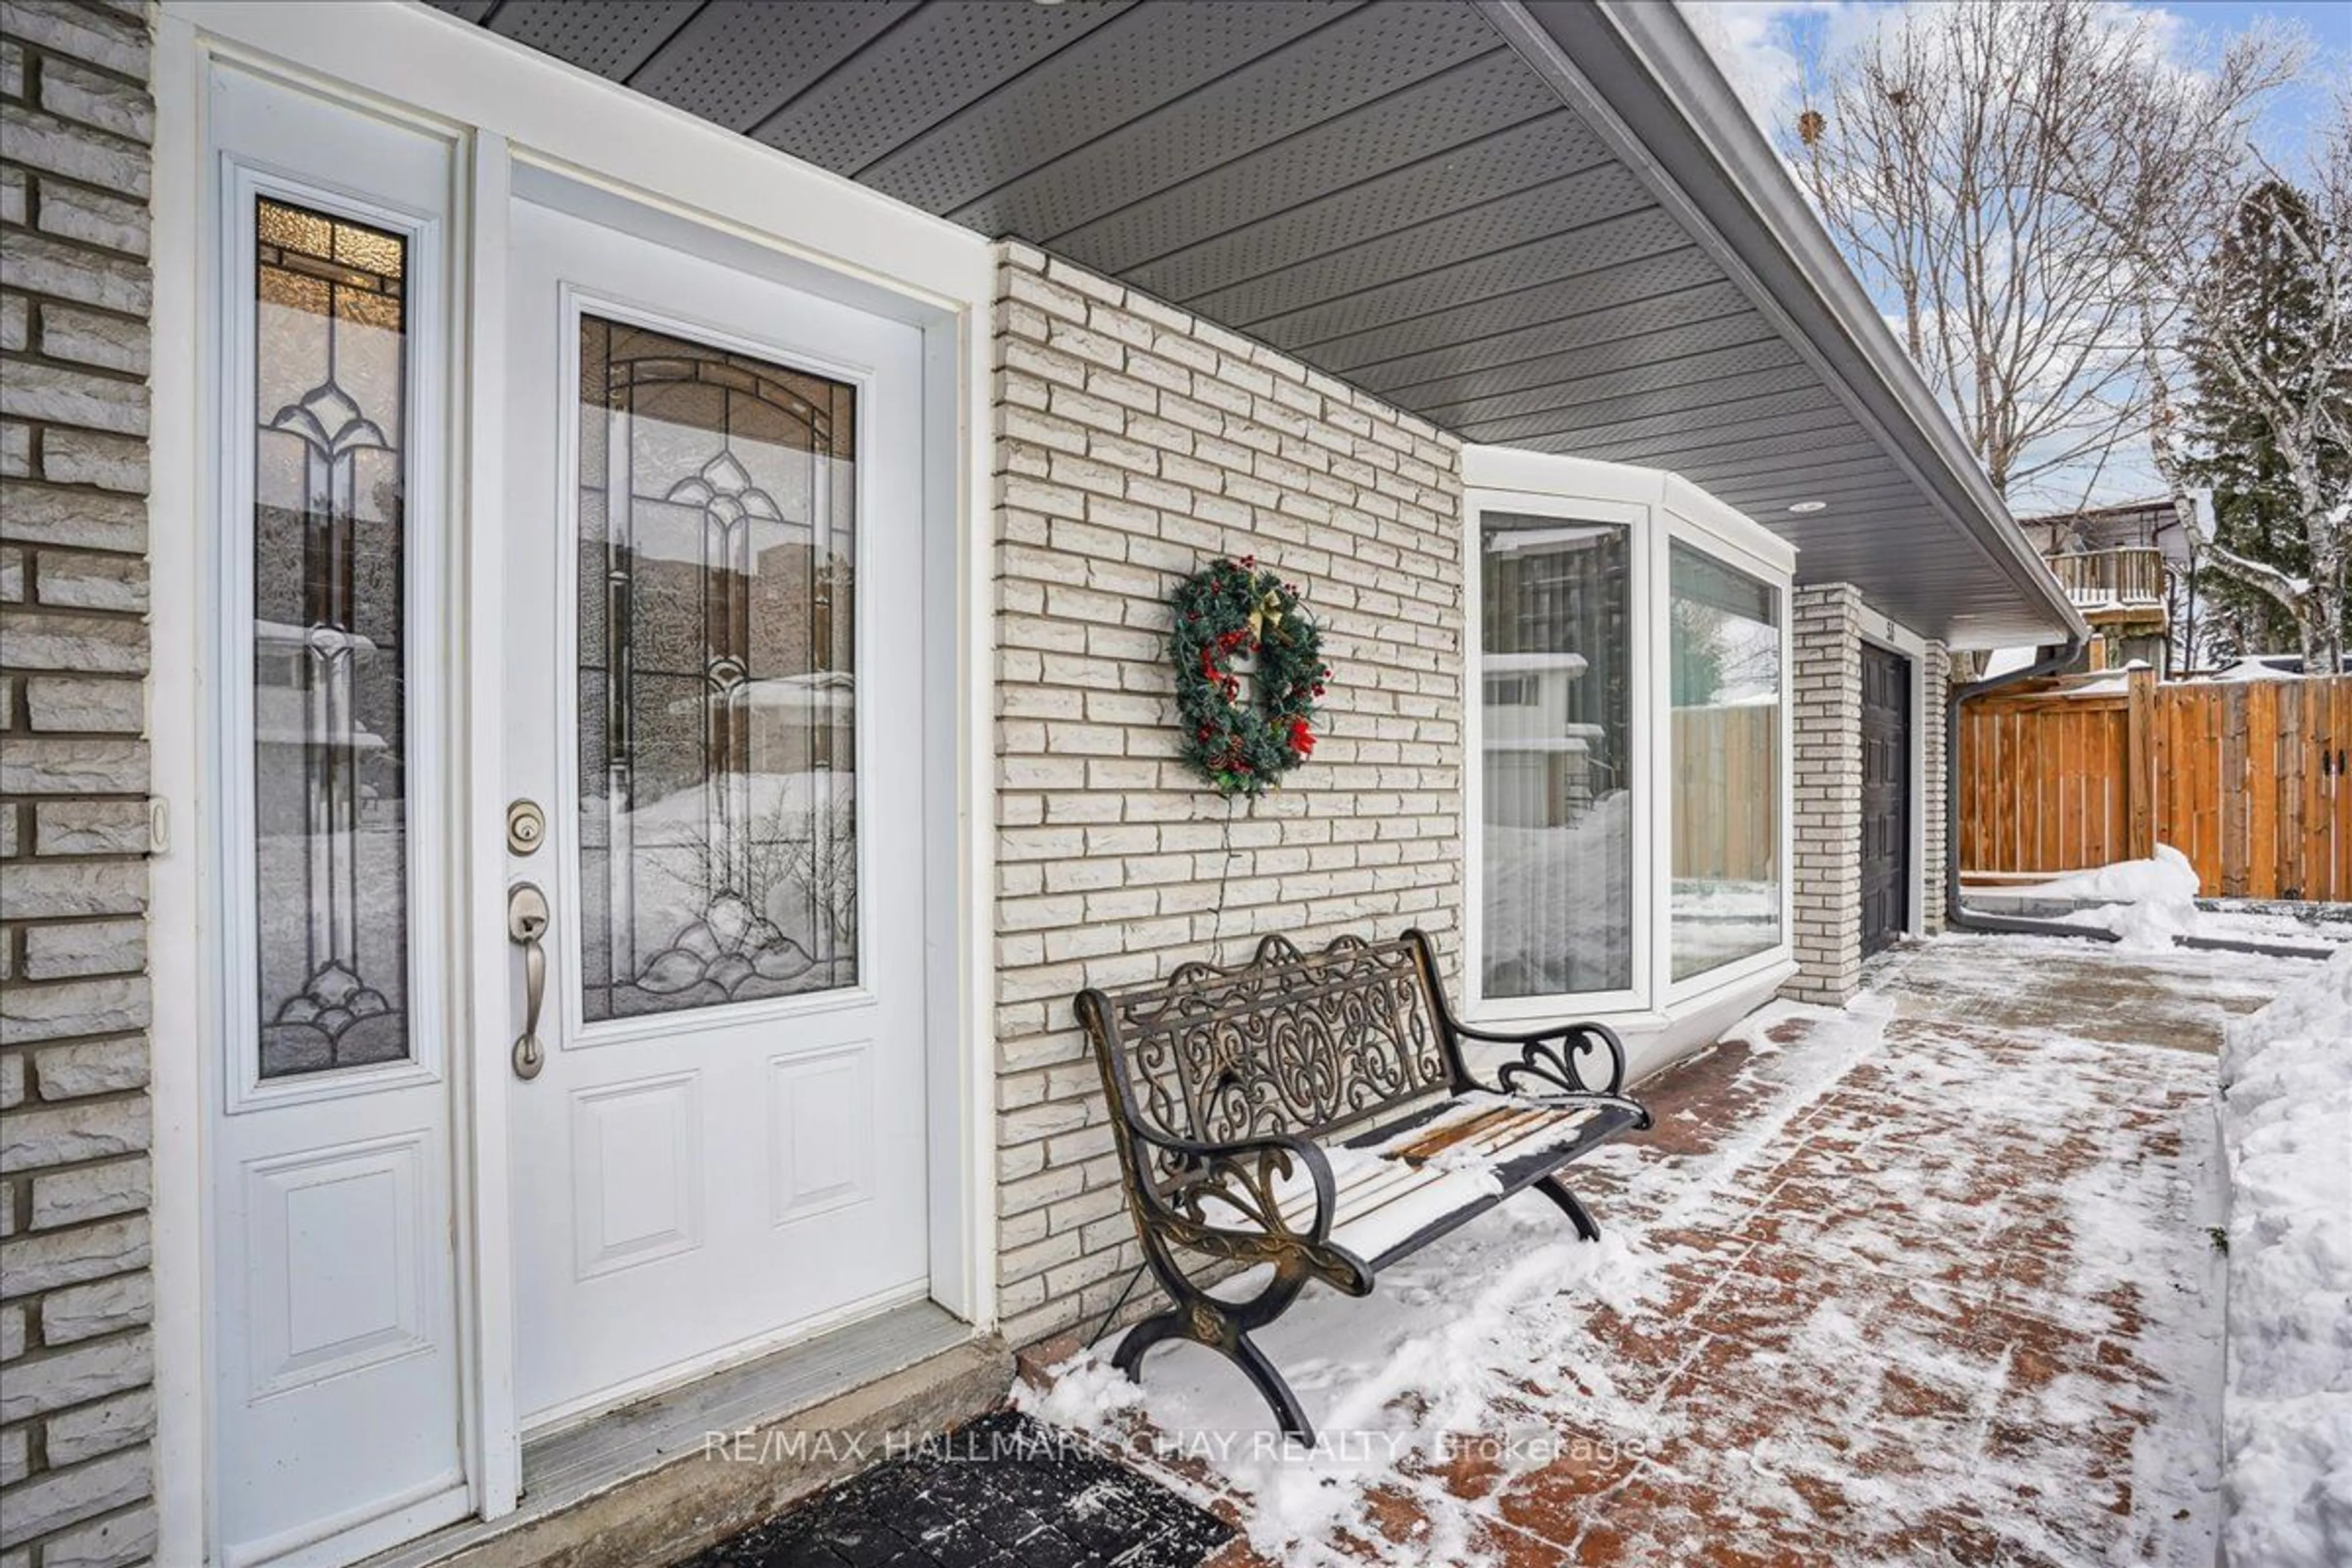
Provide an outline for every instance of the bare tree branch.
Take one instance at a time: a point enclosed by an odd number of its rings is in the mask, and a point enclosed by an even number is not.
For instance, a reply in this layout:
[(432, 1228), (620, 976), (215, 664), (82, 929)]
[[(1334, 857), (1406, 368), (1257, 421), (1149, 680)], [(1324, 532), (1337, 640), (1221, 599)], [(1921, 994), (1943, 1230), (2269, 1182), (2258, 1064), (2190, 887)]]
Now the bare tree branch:
[[(2147, 20), (2091, 0), (1968, 1), (1906, 10), (1849, 52), (1827, 62), (1823, 98), (1793, 128), (1787, 150), (1813, 199), (1996, 484), (2006, 494), (2139, 437), (2152, 413), (2143, 383), (2145, 333), (2169, 341), (2188, 305), (2168, 267), (2182, 235), (2210, 235), (2247, 165), (2249, 121), (2263, 99), (2298, 68), (2301, 50), (2293, 37), (2257, 28), (2237, 39), (2209, 73), (2180, 72), (2159, 58)], [(2117, 244), (2117, 228), (2162, 235), (2158, 242)]]

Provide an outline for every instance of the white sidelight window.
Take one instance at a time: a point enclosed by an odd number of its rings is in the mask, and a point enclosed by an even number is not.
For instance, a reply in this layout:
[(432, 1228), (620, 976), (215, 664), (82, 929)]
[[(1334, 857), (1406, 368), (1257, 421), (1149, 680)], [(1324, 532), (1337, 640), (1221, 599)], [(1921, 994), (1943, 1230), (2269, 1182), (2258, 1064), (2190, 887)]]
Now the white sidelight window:
[(206, 1342), (210, 1559), (227, 1567), (354, 1560), (464, 1516), (474, 1503), (466, 1468), (450, 1076), (469, 1035), (456, 1006), (447, 889), (456, 847), (447, 737), (457, 675), (448, 643), (453, 147), (446, 138), (222, 60), (206, 68), (208, 247), (187, 265), (210, 283), (203, 334), (212, 503), (203, 512), (208, 711), (205, 964), (219, 979), (207, 1025)]
[(1680, 479), (1659, 471), (1475, 447), (1465, 453), (1474, 663), (1470, 673), (1469, 988), (1478, 1015), (1502, 1020), (1580, 1016), (1657, 1020), (1785, 963), (1788, 955), (1787, 599), (1794, 553), (1776, 536)]
[(1584, 522), (1522, 513), (1492, 512), (1481, 519), (1481, 624), (1484, 994), (1509, 998), (1623, 990), (1633, 985), (1633, 795), (1641, 770), (1633, 754), (1630, 687), (1632, 529), (1623, 524)]

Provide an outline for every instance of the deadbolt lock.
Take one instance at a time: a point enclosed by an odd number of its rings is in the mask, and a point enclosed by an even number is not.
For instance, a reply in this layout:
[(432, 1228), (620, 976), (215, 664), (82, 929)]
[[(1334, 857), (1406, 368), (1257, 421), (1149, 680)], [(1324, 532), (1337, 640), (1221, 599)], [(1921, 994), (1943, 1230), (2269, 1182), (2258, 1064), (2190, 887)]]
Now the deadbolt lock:
[(519, 799), (510, 804), (506, 816), (507, 842), (510, 853), (517, 856), (530, 856), (538, 850), (545, 837), (546, 824), (543, 811), (538, 804), (527, 799)]

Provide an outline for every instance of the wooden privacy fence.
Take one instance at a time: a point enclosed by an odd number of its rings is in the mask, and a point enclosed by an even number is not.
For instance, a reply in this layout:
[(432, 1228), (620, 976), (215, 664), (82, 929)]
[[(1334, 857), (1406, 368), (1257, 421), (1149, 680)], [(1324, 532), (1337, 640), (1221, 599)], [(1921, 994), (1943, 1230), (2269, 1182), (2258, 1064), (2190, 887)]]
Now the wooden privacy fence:
[(1774, 703), (1736, 706), (1676, 707), (1672, 713), (1673, 767), (1673, 876), (1676, 879), (1769, 880), (1779, 847), (1774, 812), (1780, 710)]
[(2352, 678), (2158, 684), (2148, 671), (2132, 671), (2124, 690), (2081, 691), (2083, 679), (1977, 699), (1962, 709), (1959, 788), (1962, 877), (1990, 879), (2047, 877), (2150, 855), (2160, 841), (2189, 856), (2205, 895), (2352, 902)]

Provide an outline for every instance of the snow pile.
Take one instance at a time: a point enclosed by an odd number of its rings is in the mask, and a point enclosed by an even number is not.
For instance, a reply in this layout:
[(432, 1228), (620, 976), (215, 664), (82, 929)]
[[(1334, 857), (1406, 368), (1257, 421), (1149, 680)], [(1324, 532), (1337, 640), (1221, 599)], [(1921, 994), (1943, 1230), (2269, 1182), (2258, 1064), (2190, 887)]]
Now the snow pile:
[(2064, 916), (2065, 922), (2103, 928), (2116, 932), (2126, 950), (2161, 951), (2174, 946), (2173, 938), (2196, 933), (2200, 917), (2195, 901), (2200, 889), (2199, 876), (2186, 856), (2171, 846), (2158, 844), (2151, 859), (2121, 862), (2060, 879), (2029, 889), (2034, 897), (2099, 902)]
[(2225, 1500), (2224, 1551), (2234, 1568), (2327, 1568), (2352, 1561), (2352, 950), (2345, 950), (2314, 977), (2231, 1028), (2222, 1065), (2224, 1134), (2231, 1183), (2227, 1390), (2224, 1402)]
[(2158, 844), (2153, 859), (2123, 861), (2015, 890), (2050, 899), (2065, 898), (2116, 903), (2161, 900), (2194, 900), (2199, 890), (2198, 877), (2187, 856), (2170, 846)]

